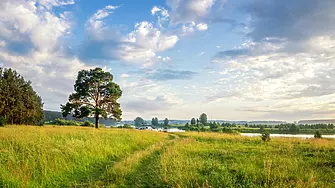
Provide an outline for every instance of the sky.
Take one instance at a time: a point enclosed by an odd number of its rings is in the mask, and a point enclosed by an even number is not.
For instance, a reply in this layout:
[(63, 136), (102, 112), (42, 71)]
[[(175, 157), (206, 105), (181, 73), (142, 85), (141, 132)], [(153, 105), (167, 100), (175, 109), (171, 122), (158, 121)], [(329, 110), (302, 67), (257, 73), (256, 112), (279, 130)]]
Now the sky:
[(208, 0), (38, 0), (0, 0), (0, 66), (17, 70), (26, 79), (32, 81), (33, 88), (43, 99), (44, 109), (60, 111), (60, 104), (65, 104), (73, 87), (78, 71), (100, 67), (114, 75), (114, 81), (119, 84), (123, 92), (120, 102), (123, 113), (122, 120), (131, 120), (138, 116), (148, 119), (153, 117), (175, 119), (191, 119), (205, 112), (209, 119), (236, 120), (277, 120), (292, 121), (304, 119), (322, 119), (335, 118), (335, 1), (330, 0)]

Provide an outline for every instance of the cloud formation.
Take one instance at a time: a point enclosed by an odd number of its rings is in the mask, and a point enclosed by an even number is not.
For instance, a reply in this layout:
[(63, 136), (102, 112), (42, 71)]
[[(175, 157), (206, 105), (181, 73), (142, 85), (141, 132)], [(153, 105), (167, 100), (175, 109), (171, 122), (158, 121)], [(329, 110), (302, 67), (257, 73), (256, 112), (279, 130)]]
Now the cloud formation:
[(163, 69), (161, 70), (157, 70), (150, 74), (148, 77), (150, 79), (162, 81), (169, 80), (186, 80), (191, 79), (198, 73), (191, 71), (183, 71), (175, 70)]
[[(304, 98), (317, 101), (324, 97), (327, 98), (335, 95), (335, 89), (331, 81), (335, 79), (335, 55), (335, 40), (334, 25), (330, 23), (335, 21), (333, 9), (335, 5), (332, 1), (314, 1), (310, 0), (304, 1), (269, 1), (253, 0), (248, 4), (243, 6), (242, 12), (251, 16), (246, 25), (250, 29), (246, 36), (249, 40), (236, 49), (218, 52), (214, 57), (212, 63), (218, 63), (222, 70), (221, 73), (220, 86), (224, 87), (228, 84), (232, 88), (224, 93), (216, 93), (208, 98), (215, 100), (223, 99), (228, 96), (235, 97), (246, 100), (265, 101), (269, 101), (278, 100), (282, 101), (305, 100)], [(294, 105), (290, 105), (286, 110), (294, 109)]]

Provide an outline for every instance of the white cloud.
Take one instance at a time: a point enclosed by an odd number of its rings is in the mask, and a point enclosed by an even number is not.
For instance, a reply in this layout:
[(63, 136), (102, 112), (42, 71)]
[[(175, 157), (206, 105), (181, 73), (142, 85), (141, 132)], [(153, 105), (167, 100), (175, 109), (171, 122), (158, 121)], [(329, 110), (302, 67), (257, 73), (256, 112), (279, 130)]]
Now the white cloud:
[[(94, 47), (101, 49), (98, 53), (101, 53), (101, 58), (123, 60), (127, 62), (138, 63), (142, 64), (144, 66), (151, 66), (156, 62), (160, 60), (157, 55), (157, 53), (165, 51), (175, 46), (179, 39), (179, 37), (175, 35), (171, 35), (161, 32), (159, 28), (156, 27), (151, 23), (147, 21), (141, 21), (143, 22), (135, 23), (134, 30), (127, 34), (126, 35), (122, 34), (117, 35), (118, 37), (111, 38), (109, 37), (111, 30), (107, 27), (102, 30), (100, 29), (95, 29), (89, 30), (88, 35), (93, 36), (88, 38), (94, 39), (87, 42), (97, 45)], [(161, 60), (166, 61), (170, 59), (165, 58), (161, 58)], [(94, 37), (97, 36), (97, 32), (99, 37)], [(89, 48), (93, 48), (90, 45)], [(88, 53), (85, 52), (84, 55)]]
[(129, 78), (131, 76), (128, 74), (122, 74), (121, 73), (120, 78)]
[(47, 10), (42, 11), (38, 10), (38, 6), (33, 2), (22, 1), (20, 0), (15, 1), (11, 1), (11, 3), (5, 1), (0, 7), (0, 17), (1, 21), (0, 37), (2, 37), (9, 41), (26, 43), (22, 45), (25, 45), (30, 42), (34, 47), (38, 50), (50, 51), (58, 45), (58, 39), (65, 34), (69, 32), (70, 26), (69, 20), (67, 18), (67, 14), (63, 14), (59, 17), (53, 14), (51, 11)]
[[(73, 83), (78, 70), (91, 68), (87, 66), (76, 57), (70, 56), (65, 53), (66, 48), (61, 45), (63, 37), (69, 33), (71, 28), (71, 13), (67, 12), (61, 13), (57, 15), (53, 12), (53, 7), (69, 5), (74, 3), (74, 1), (68, 1), (44, 0), (38, 1), (12, 0), (10, 1), (6, 0), (0, 2), (0, 57), (0, 63), (2, 67), (9, 67), (16, 70), (28, 80), (31, 80), (34, 88), (42, 98), (46, 109), (59, 110), (59, 105), (66, 102), (68, 95), (73, 89)], [(16, 48), (9, 48), (14, 45)]]
[(201, 24), (197, 24), (196, 28), (200, 31), (204, 31), (208, 29), (208, 25), (204, 23), (199, 23)]
[(94, 15), (89, 18), (85, 25), (87, 30), (91, 31), (93, 33), (94, 31), (96, 35), (99, 35), (99, 31), (103, 29), (105, 24), (103, 21), (103, 19), (107, 17), (114, 12), (112, 11), (115, 10), (120, 7), (119, 6), (115, 6), (109, 5), (103, 8), (104, 9), (99, 9)]
[(171, 16), (171, 22), (176, 24), (181, 23), (197, 22), (202, 20), (208, 15), (211, 10), (211, 9), (215, 2), (215, 0), (168, 0), (166, 1), (167, 5), (171, 8), (170, 18)]
[(39, 6), (45, 7), (49, 9), (51, 9), (53, 7), (62, 6), (71, 5), (75, 4), (75, 1), (73, 0), (37, 0), (37, 2), (41, 5)]

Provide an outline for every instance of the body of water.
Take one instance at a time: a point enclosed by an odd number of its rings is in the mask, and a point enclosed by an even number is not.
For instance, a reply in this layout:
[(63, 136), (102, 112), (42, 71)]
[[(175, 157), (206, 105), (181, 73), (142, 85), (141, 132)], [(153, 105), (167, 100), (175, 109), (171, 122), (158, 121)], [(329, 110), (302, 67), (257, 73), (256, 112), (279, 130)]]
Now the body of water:
[[(314, 135), (300, 134), (270, 134), (270, 137), (280, 137), (297, 138), (301, 138), (305, 139), (314, 138)], [(259, 133), (241, 133), (242, 136), (251, 136), (249, 137), (261, 136), (261, 134)], [(322, 138), (331, 138), (335, 139), (335, 135), (322, 135)]]

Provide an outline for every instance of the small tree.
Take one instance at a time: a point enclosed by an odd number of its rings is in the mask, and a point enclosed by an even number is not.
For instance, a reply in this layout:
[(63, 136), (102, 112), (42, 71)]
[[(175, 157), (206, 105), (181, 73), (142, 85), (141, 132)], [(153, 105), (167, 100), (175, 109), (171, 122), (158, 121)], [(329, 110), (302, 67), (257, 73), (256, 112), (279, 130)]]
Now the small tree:
[(291, 124), (289, 127), (289, 132), (294, 133), (300, 132), (299, 131), (299, 127), (295, 124)]
[(194, 126), (195, 126), (196, 122), (195, 118), (192, 118), (191, 121), (191, 125)]
[(79, 71), (74, 87), (75, 92), (69, 96), (69, 100), (66, 104), (61, 106), (62, 115), (65, 117), (72, 112), (74, 117), (79, 118), (94, 116), (95, 118), (95, 127), (98, 128), (99, 126), (99, 118), (102, 117), (106, 119), (110, 118), (120, 122), (121, 118), (122, 112), (120, 108), (120, 104), (116, 101), (121, 97), (122, 93), (120, 86), (113, 82), (113, 76), (110, 72), (106, 72), (99, 68), (95, 68), (95, 69)]
[(164, 126), (168, 126), (169, 125), (169, 121), (166, 117), (164, 121)]
[(263, 134), (262, 132), (261, 139), (265, 142), (267, 142), (271, 140), (270, 135), (268, 132), (264, 132)]
[(202, 113), (199, 118), (200, 122), (204, 125), (208, 124), (207, 123), (207, 115), (204, 113)]
[(322, 138), (322, 135), (320, 131), (316, 131), (314, 135), (314, 138)]
[(155, 126), (155, 118), (152, 118), (151, 125), (154, 126)]
[(154, 119), (153, 117), (151, 122), (152, 126), (157, 127), (159, 123), (158, 120), (158, 119), (156, 116)]
[(135, 122), (135, 126), (137, 127), (142, 126), (144, 125), (144, 121), (143, 118), (139, 117), (136, 117), (134, 121)]

